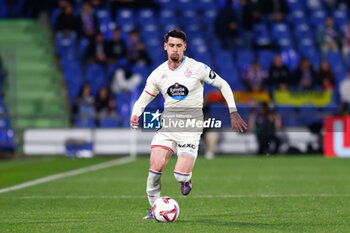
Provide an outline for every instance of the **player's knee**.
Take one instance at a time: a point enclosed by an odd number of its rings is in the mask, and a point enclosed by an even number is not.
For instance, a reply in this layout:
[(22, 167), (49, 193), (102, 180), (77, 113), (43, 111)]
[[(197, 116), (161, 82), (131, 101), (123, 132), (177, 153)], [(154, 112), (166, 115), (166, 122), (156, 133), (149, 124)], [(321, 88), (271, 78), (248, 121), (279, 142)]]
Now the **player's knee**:
[(166, 164), (165, 165), (163, 161), (151, 161), (150, 168), (150, 170), (152, 170), (158, 173), (161, 173), (163, 170)]
[(191, 180), (192, 173), (191, 172), (189, 173), (185, 173), (177, 171), (174, 171), (174, 175), (176, 180), (181, 183), (185, 183)]

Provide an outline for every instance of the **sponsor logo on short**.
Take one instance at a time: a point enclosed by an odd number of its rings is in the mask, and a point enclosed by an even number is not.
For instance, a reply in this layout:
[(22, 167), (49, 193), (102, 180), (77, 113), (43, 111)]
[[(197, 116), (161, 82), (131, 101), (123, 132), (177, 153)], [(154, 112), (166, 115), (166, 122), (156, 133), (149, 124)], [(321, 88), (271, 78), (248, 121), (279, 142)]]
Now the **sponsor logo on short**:
[(178, 144), (178, 147), (181, 148), (187, 148), (196, 149), (196, 146), (190, 143), (187, 143), (183, 144)]

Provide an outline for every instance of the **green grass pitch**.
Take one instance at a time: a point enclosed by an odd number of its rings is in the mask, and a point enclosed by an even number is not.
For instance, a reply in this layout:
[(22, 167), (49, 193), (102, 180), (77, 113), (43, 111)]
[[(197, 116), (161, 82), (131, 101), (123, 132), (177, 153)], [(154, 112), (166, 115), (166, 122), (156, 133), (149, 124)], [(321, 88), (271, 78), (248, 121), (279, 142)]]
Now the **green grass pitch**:
[[(60, 179), (10, 192), (0, 194), (0, 232), (153, 232), (289, 232), (350, 232), (350, 159), (327, 159), (320, 156), (306, 157), (291, 156), (277, 157), (218, 157), (213, 160), (198, 159), (193, 172), (193, 189), (189, 197), (181, 197), (180, 186), (174, 178), (172, 173), (176, 159), (174, 155), (163, 174), (162, 181), (162, 195), (173, 197), (180, 205), (180, 215), (175, 223), (161, 223), (151, 220), (141, 220), (149, 206), (145, 194), (146, 179), (150, 162), (146, 156), (130, 163)], [(55, 158), (40, 158), (11, 161), (0, 161), (0, 189), (50, 175), (111, 160), (110, 158), (76, 159), (53, 157)]]

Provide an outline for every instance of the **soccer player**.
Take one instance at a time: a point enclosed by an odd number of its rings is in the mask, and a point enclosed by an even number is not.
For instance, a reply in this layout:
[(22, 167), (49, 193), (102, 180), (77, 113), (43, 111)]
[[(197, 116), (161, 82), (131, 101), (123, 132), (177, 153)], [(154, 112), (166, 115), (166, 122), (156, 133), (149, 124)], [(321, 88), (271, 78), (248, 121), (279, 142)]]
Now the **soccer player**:
[[(144, 90), (134, 105), (130, 121), (131, 127), (137, 128), (139, 124), (139, 118), (146, 106), (161, 92), (165, 100), (163, 115), (166, 110), (181, 109), (183, 110), (190, 109), (187, 113), (194, 109), (198, 109), (202, 110), (204, 100), (203, 96), (204, 82), (219, 88), (227, 103), (229, 109), (232, 128), (239, 132), (243, 132), (247, 128), (247, 124), (243, 121), (237, 111), (232, 91), (228, 83), (206, 65), (183, 55), (187, 48), (186, 39), (186, 34), (178, 28), (167, 33), (164, 37), (164, 49), (167, 53), (168, 59), (151, 73), (147, 80)], [(201, 132), (201, 130), (190, 132), (176, 132), (172, 131), (158, 130), (155, 135), (151, 143), (150, 166), (147, 182), (147, 187), (146, 191), (150, 205), (152, 206), (156, 199), (160, 198), (161, 188), (161, 178), (162, 172), (173, 153), (177, 148), (177, 160), (174, 171), (175, 178), (181, 185), (181, 191), (183, 195), (188, 195), (192, 188), (192, 170), (196, 161)], [(143, 219), (153, 219), (152, 211)]]

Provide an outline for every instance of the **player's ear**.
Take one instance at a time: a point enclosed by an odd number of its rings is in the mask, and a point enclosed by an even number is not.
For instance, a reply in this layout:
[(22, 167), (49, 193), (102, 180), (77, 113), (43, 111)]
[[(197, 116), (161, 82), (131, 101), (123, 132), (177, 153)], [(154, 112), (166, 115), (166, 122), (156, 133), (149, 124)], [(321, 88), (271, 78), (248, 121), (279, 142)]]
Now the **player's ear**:
[(167, 48), (167, 45), (165, 41), (164, 43), (164, 50), (168, 49)]
[(184, 51), (186, 51), (187, 47), (187, 43), (184, 43)]

